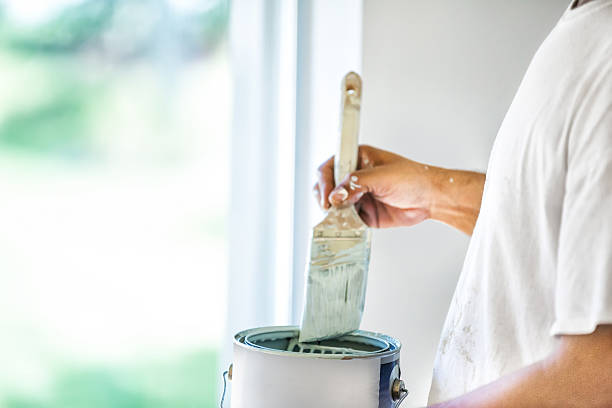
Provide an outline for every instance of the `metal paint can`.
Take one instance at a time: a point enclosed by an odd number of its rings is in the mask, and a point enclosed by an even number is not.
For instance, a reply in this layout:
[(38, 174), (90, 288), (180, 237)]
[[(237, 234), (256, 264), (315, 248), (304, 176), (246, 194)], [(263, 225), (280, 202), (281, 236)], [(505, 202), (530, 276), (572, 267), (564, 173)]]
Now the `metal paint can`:
[(315, 407), (324, 408), (350, 407), (357, 408), (394, 408), (399, 406), (408, 393), (400, 377), (399, 361), (401, 345), (399, 341), (387, 335), (359, 330), (338, 338), (312, 343), (298, 343), (299, 328), (294, 326), (256, 328), (237, 333), (234, 338), (233, 362), (230, 368), (232, 408), (307, 408)]

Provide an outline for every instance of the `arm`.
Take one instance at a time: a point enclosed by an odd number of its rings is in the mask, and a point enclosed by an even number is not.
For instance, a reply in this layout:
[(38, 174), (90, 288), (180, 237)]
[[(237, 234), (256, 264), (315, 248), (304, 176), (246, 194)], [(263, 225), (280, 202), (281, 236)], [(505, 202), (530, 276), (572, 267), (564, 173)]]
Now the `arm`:
[(612, 326), (600, 326), (592, 335), (562, 336), (557, 349), (550, 357), (507, 376), (456, 399), (432, 406), (431, 408), (545, 408), (571, 407), (600, 408), (612, 407)]
[(485, 180), (485, 174), (474, 172), (455, 170), (448, 170), (440, 168), (434, 168), (433, 185), (433, 192), (430, 207), (430, 214), (432, 219), (445, 223), (471, 236), (477, 220), (480, 210)]
[(335, 186), (333, 175), (333, 156), (319, 167), (319, 179), (314, 188), (315, 195), (324, 209), (328, 209), (330, 205), (339, 206), (350, 204), (355, 204), (363, 220), (371, 227), (382, 228), (413, 225), (427, 219), (431, 219), (443, 222), (468, 234), (472, 233), (480, 208), (485, 178), (484, 174), (466, 171), (452, 170), (421, 164), (398, 155), (368, 146), (360, 146), (358, 170), (347, 176), (339, 185)]

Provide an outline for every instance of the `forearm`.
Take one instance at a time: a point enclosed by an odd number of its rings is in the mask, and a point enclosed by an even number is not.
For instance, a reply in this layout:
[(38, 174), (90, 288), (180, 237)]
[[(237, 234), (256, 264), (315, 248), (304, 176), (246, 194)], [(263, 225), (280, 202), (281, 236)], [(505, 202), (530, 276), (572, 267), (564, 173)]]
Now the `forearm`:
[(458, 229), (466, 234), (471, 235), (477, 220), (480, 210), (485, 180), (485, 174), (475, 172), (456, 170), (451, 170), (440, 168), (432, 168), (432, 187), (433, 191), (430, 206), (430, 218), (447, 224)]
[(518, 371), (456, 399), (435, 405), (429, 408), (557, 408), (562, 407), (583, 408), (608, 408), (612, 406), (612, 326), (600, 326), (593, 334), (577, 336), (563, 336), (556, 352), (546, 359)]
[(504, 377), (490, 384), (455, 399), (432, 406), (430, 408), (534, 408), (560, 407), (566, 405), (563, 403), (559, 403), (558, 396), (550, 391), (554, 386), (550, 372), (547, 371), (542, 362), (540, 362)]

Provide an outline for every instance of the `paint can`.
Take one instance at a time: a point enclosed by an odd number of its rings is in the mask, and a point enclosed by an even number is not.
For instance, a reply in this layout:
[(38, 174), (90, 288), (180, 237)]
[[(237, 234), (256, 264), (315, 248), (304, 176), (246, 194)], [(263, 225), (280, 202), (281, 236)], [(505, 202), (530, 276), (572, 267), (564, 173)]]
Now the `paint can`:
[(256, 328), (237, 333), (234, 338), (233, 361), (228, 373), (231, 383), (232, 408), (300, 408), (304, 407), (335, 408), (343, 406), (357, 408), (397, 408), (408, 393), (400, 376), (399, 362), (401, 345), (399, 341), (387, 335), (359, 330), (341, 337), (312, 343), (298, 343), (299, 328), (294, 326)]

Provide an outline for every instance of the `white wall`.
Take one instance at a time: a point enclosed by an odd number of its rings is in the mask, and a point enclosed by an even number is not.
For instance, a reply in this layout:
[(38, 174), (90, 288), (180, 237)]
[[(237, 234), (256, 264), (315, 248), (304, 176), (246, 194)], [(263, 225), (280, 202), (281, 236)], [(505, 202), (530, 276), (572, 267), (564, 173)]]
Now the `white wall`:
[[(364, 89), (362, 116), (362, 141), (405, 155), (416, 160), (448, 167), (485, 170), (491, 145), (508, 106), (532, 55), (568, 4), (570, 0), (471, 0), (467, 1), (447, 0), (365, 0), (363, 23), (363, 67)], [(432, 366), (440, 332), (468, 243), (467, 237), (441, 224), (428, 222), (410, 229), (376, 231), (373, 238), (372, 259), (363, 328), (386, 333), (400, 339), (403, 344), (401, 360), (403, 377), (412, 393), (405, 406), (419, 406), (425, 403), (429, 387)]]

